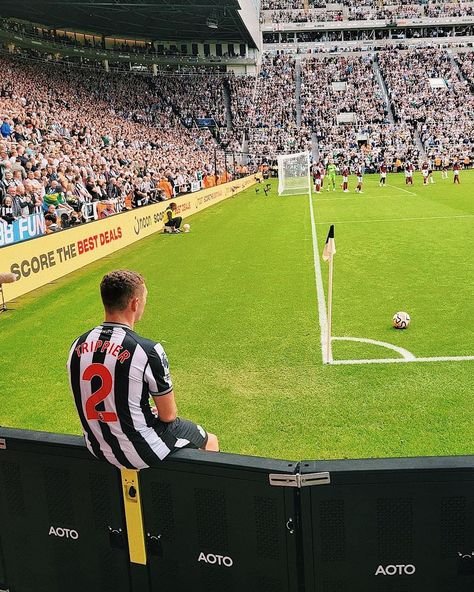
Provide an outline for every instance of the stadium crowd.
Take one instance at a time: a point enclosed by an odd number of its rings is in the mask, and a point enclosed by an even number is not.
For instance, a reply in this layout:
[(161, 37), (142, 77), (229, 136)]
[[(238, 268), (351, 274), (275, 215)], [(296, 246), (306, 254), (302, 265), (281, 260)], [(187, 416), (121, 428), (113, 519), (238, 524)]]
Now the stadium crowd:
[[(474, 130), (470, 115), (474, 110), (474, 99), (467, 82), (457, 73), (448, 52), (433, 48), (417, 48), (416, 51), (393, 49), (372, 54), (316, 57), (306, 56), (301, 58), (301, 123), (297, 124), (296, 81), (295, 58), (290, 55), (265, 55), (256, 83), (254, 104), (250, 98), (251, 80), (245, 80), (248, 100), (238, 122), (247, 122), (250, 152), (263, 158), (282, 153), (315, 148), (315, 138), (319, 154), (335, 158), (344, 155), (352, 159), (363, 159), (371, 166), (383, 160), (390, 167), (399, 168), (406, 160), (418, 164), (426, 151), (427, 157), (470, 162), (474, 149)], [(460, 55), (459, 60), (466, 77), (473, 81), (474, 64), (471, 55)], [(386, 83), (393, 121), (390, 116), (382, 89), (376, 77), (375, 58)], [(440, 79), (442, 88), (434, 88), (429, 79)], [(239, 97), (233, 92), (233, 100), (238, 104)]]
[(254, 104), (248, 124), (249, 130), (249, 142), (250, 152), (262, 156), (272, 155), (282, 152), (293, 152), (307, 148), (307, 139), (301, 129), (297, 129), (296, 114), (295, 69), (295, 58), (290, 54), (273, 56), (269, 55), (263, 56), (260, 73), (256, 83), (255, 98)]
[(326, 22), (343, 21), (343, 15), (342, 11), (325, 11), (308, 9), (306, 10), (280, 10), (266, 11), (263, 15), (263, 22), (282, 23), (320, 22)]
[(185, 73), (158, 77), (155, 82), (156, 88), (165, 99), (166, 103), (172, 106), (174, 111), (179, 114), (186, 125), (191, 126), (194, 118), (213, 118), (219, 126), (223, 126), (226, 122), (226, 109), (224, 99), (223, 79), (219, 79), (215, 74), (211, 73), (203, 67), (188, 67)]
[[(6, 223), (33, 212), (44, 213), (48, 232), (85, 221), (92, 215), (106, 217), (123, 210), (172, 197), (196, 184), (206, 187), (231, 178), (219, 145), (238, 151), (246, 137), (249, 157), (255, 161), (274, 161), (277, 154), (309, 150), (316, 151), (321, 161), (331, 159), (354, 164), (363, 161), (366, 167), (375, 171), (382, 161), (391, 169), (400, 169), (407, 160), (419, 165), (423, 149), (429, 160), (470, 163), (474, 152), (474, 94), (474, 60), (471, 53), (451, 54), (439, 48), (418, 48), (414, 51), (397, 48), (370, 54), (302, 56), (298, 105), (297, 63), (293, 54), (264, 54), (258, 76), (215, 75), (191, 65), (185, 75), (149, 77), (68, 68), (58, 63), (30, 63), (12, 55), (1, 57), (0, 97), (2, 106), (0, 134), (0, 218)], [(213, 118), (218, 125), (213, 131), (192, 124), (198, 117)], [(393, 122), (376, 74), (378, 67), (386, 84)]]
[(364, 0), (356, 3), (351, 0), (341, 0), (336, 3), (322, 3), (316, 4), (309, 2), (306, 8), (302, 0), (267, 0), (262, 3), (263, 21), (278, 23), (301, 22), (354, 21), (373, 20), (381, 20), (392, 21), (398, 19), (435, 18), (447, 18), (469, 16), (474, 15), (474, 7), (468, 3), (452, 1), (428, 0), (389, 0), (381, 2), (377, 0)]
[(471, 157), (474, 147), (474, 127), (472, 117), (474, 110), (474, 96), (470, 91), (467, 82), (460, 76), (449, 54), (443, 50), (432, 48), (426, 48), (415, 51), (395, 50), (380, 52), (378, 56), (380, 67), (386, 82), (395, 116), (398, 121), (417, 127), (425, 149), (431, 155), (437, 153), (452, 160)]
[[(263, 0), (261, 6), (261, 11), (274, 10), (300, 10), (305, 8), (304, 0)], [(308, 0), (308, 8), (326, 8), (327, 2), (324, 0)]]
[(394, 125), (389, 122), (382, 91), (376, 79), (373, 67), (373, 57), (367, 56), (348, 56), (317, 58), (307, 58), (302, 63), (301, 101), (303, 121), (306, 126), (316, 132), (320, 152), (333, 158), (344, 155), (352, 160), (363, 158), (367, 165), (384, 160), (391, 163), (399, 159), (414, 158), (417, 152), (413, 139), (413, 135), (408, 125)]
[(173, 195), (189, 188), (192, 182), (208, 187), (231, 177), (225, 172), (222, 152), (214, 152), (217, 145), (209, 129), (186, 128), (177, 109), (184, 104), (185, 83), (180, 89), (169, 88), (172, 97), (159, 93), (155, 82), (148, 78), (64, 68), (56, 64), (27, 63), (15, 57), (0, 57), (2, 76), (0, 84), (2, 115), (0, 146), (0, 180), (1, 218), (7, 223), (22, 215), (42, 211), (47, 216), (57, 216), (47, 231), (59, 228), (58, 214), (63, 214), (62, 227), (88, 219), (84, 211), (92, 211), (101, 217), (159, 200), (170, 199)]
[[(301, 56), (301, 124), (297, 125), (296, 80), (295, 58), (290, 55), (265, 55), (256, 85), (255, 104), (250, 101), (240, 121), (247, 121), (251, 153), (262, 157), (301, 150), (315, 150), (315, 141), (320, 155), (333, 158), (364, 159), (368, 167), (377, 168), (377, 163), (385, 161), (390, 168), (400, 168), (406, 160), (418, 165), (426, 153), (427, 158), (469, 164), (474, 153), (474, 125), (472, 121), (474, 98), (470, 87), (474, 80), (474, 60), (471, 54), (456, 54), (463, 76), (459, 74), (450, 54), (440, 48), (418, 47), (415, 51), (396, 48), (371, 54), (359, 54), (319, 57)], [(381, 87), (375, 73), (373, 59), (376, 59), (387, 88), (393, 121), (390, 116)]]

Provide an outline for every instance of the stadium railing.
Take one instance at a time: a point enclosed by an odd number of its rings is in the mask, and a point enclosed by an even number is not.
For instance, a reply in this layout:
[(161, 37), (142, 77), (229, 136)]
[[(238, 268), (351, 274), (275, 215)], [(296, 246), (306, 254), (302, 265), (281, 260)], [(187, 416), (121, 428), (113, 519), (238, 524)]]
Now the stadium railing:
[(195, 451), (181, 451), (158, 467), (137, 472), (119, 470), (90, 456), (80, 437), (0, 428), (0, 589), (15, 592), (156, 592), (161, 590), (223, 592), (471, 592), (474, 587), (474, 457), (457, 457), (299, 462)]

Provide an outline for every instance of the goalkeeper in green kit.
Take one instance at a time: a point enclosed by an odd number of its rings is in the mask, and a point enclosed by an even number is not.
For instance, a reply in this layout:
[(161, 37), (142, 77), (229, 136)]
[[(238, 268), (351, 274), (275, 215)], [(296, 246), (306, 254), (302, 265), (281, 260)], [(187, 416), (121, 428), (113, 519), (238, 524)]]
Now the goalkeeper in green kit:
[(327, 191), (330, 191), (330, 186), (332, 186), (333, 191), (336, 191), (336, 172), (337, 168), (333, 161), (329, 161), (329, 163), (327, 166), (327, 181), (328, 179)]

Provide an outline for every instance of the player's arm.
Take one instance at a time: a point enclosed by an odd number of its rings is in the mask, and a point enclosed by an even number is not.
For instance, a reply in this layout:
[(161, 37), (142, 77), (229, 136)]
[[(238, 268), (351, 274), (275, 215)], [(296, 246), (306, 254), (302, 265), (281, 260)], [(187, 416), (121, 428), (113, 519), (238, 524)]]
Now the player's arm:
[(158, 416), (160, 420), (167, 423), (175, 420), (177, 416), (177, 406), (175, 400), (172, 382), (170, 377), (168, 361), (165, 353), (160, 344), (156, 344), (152, 350), (148, 353), (148, 364), (145, 371), (144, 380), (148, 383), (149, 391), (157, 408)]
[(172, 391), (166, 395), (158, 396), (151, 395), (155, 403), (159, 419), (163, 422), (168, 423), (174, 421), (177, 417), (177, 407), (174, 394), (174, 391)]

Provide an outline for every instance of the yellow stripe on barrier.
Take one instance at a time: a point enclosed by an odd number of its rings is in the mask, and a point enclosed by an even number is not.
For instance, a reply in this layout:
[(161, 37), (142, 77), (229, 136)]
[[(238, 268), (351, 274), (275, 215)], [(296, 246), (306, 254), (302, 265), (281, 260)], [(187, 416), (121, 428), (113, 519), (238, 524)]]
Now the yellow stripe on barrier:
[(127, 530), (130, 560), (131, 563), (146, 565), (147, 561), (144, 534), (138, 474), (137, 470), (125, 469), (121, 469), (122, 487)]

